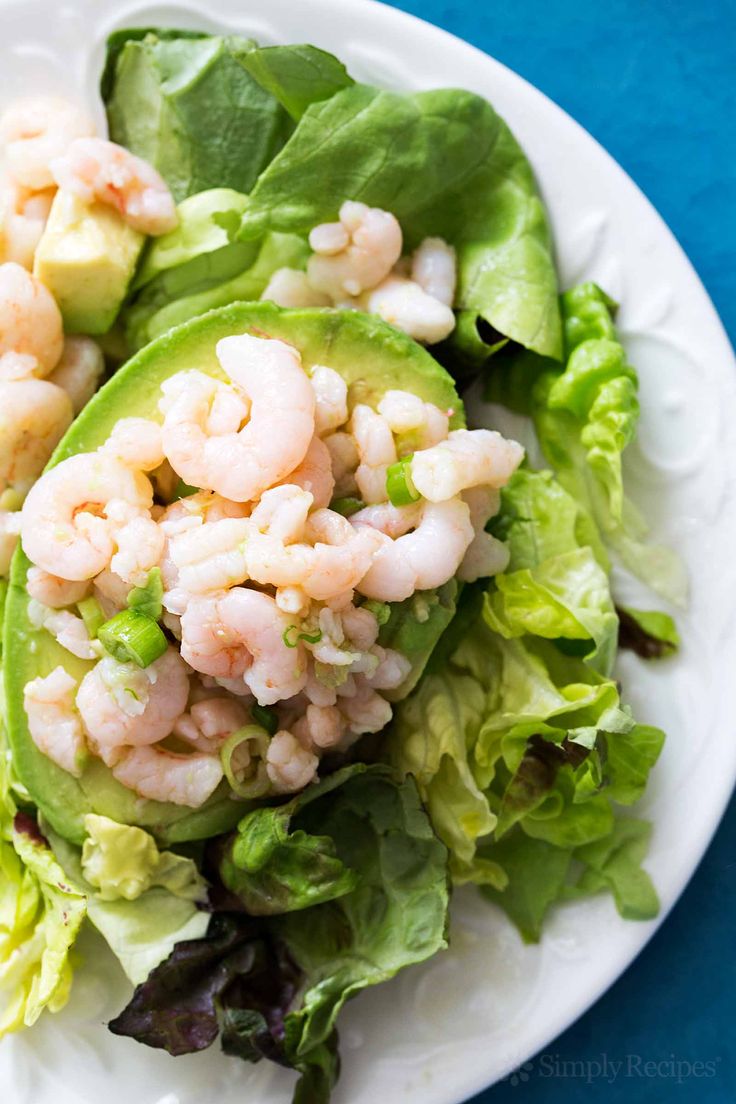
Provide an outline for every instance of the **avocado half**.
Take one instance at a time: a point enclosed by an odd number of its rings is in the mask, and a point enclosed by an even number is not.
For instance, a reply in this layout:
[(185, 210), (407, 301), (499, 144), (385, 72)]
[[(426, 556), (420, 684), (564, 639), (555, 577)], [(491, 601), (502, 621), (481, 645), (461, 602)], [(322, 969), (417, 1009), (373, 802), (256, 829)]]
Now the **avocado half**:
[[(299, 348), (305, 368), (319, 363), (339, 371), (349, 386), (349, 403), (375, 403), (389, 388), (405, 389), (444, 409), (453, 409), (452, 428), (464, 424), (463, 406), (449, 374), (421, 346), (377, 318), (357, 312), (317, 309), (283, 310), (270, 303), (238, 303), (209, 312), (164, 334), (140, 351), (97, 393), (67, 432), (52, 457), (49, 467), (76, 453), (93, 451), (105, 442), (118, 419), (132, 415), (161, 421), (157, 405), (162, 381), (183, 370), (196, 369), (224, 379), (214, 350), (219, 339), (244, 332), (281, 339)], [(142, 799), (120, 784), (100, 759), (91, 757), (79, 779), (61, 769), (37, 749), (30, 736), (23, 704), (23, 688), (30, 679), (47, 674), (61, 663), (79, 681), (92, 664), (69, 655), (45, 630), (35, 630), (28, 619), (28, 598), (25, 587), (29, 561), (19, 547), (12, 564), (3, 631), (3, 660), (7, 726), (14, 772), (56, 832), (78, 845), (85, 838), (84, 817), (89, 813), (103, 814), (117, 821), (146, 828), (162, 845), (201, 839), (226, 831), (243, 816), (243, 803), (231, 800), (224, 785), (198, 810)], [(440, 606), (441, 613), (438, 636), (452, 611)]]

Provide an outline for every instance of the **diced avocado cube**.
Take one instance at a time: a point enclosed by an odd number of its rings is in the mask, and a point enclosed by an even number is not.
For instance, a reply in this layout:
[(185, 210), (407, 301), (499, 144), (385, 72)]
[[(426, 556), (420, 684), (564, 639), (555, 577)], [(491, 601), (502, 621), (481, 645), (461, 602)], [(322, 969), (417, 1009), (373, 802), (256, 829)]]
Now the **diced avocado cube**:
[(89, 205), (73, 193), (60, 189), (54, 198), (48, 221), (35, 254), (34, 273), (54, 295), (61, 311), (67, 333), (104, 334), (114, 322), (131, 281), (144, 241), (144, 235), (132, 229), (113, 208), (99, 203)]

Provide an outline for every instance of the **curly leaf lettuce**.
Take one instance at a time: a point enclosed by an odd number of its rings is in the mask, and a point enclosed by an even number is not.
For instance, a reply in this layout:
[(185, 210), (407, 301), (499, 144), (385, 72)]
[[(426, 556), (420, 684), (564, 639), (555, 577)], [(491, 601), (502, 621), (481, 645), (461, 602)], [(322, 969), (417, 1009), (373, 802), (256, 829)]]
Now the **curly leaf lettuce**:
[(305, 235), (317, 223), (334, 220), (344, 199), (354, 199), (392, 211), (400, 221), (408, 249), (415, 247), (425, 236), (441, 235), (458, 250), (459, 280), (456, 307), (486, 321), (502, 338), (509, 337), (543, 355), (560, 358), (562, 351), (561, 327), (549, 228), (528, 161), (510, 131), (485, 100), (464, 91), (447, 89), (405, 95), (355, 84), (306, 109), (288, 143), (260, 176), (243, 217), (241, 237), (260, 238), (268, 229)]
[(54, 1013), (66, 1003), (71, 983), (69, 952), (84, 918), (86, 909), (85, 895), (68, 879), (32, 818), (22, 812), (14, 816), (11, 840), (0, 840), (0, 1035), (34, 1024), (45, 1007)]

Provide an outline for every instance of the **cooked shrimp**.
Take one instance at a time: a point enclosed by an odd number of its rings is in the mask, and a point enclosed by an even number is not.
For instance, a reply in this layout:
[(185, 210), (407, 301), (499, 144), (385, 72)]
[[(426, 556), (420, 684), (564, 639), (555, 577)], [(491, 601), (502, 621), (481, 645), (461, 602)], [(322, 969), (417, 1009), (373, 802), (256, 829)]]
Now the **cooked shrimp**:
[(50, 377), (50, 381), (63, 389), (71, 400), (75, 416), (80, 412), (95, 393), (101, 382), (105, 366), (103, 353), (97, 342), (89, 337), (76, 335), (65, 337), (61, 359)]
[(39, 378), (41, 374), (37, 359), (32, 355), (10, 351), (0, 356), (0, 381), (20, 381), (28, 379)]
[(305, 592), (313, 599), (325, 601), (351, 591), (365, 575), (381, 546), (381, 542), (370, 529), (357, 530), (352, 527), (347, 519), (329, 509), (322, 509), (310, 514), (306, 534), (314, 543), (309, 570), (301, 585)]
[[(165, 538), (164, 550), (160, 562), (164, 591), (164, 606), (170, 614), (182, 613), (189, 599), (189, 592), (179, 585), (179, 571), (172, 554), (174, 542), (187, 533), (193, 534), (205, 526), (229, 518), (242, 518), (248, 509), (242, 504), (234, 503), (212, 492), (202, 491), (179, 500), (166, 507), (158, 523)], [(193, 547), (192, 566), (196, 565), (203, 550), (202, 542), (197, 540)], [(186, 545), (182, 544), (181, 553), (182, 558), (188, 558)], [(230, 549), (236, 551), (237, 544)], [(225, 550), (220, 546), (218, 553)]]
[(223, 385), (199, 372), (183, 373), (164, 382), (164, 413), (163, 442), (166, 455), (175, 470), (189, 484), (214, 490), (233, 501), (243, 502), (255, 499), (267, 488), (285, 478), (304, 458), (314, 433), (315, 396), (296, 350), (284, 342), (245, 335), (224, 338), (217, 344), (217, 356), (225, 372), (250, 403), (250, 419), (239, 431), (221, 435), (208, 435), (207, 422), (211, 403), (216, 393)]
[(353, 525), (367, 525), (385, 534), (393, 539), (399, 538), (419, 526), (422, 516), (423, 504), (419, 502), (399, 507), (395, 506), (388, 502), (384, 502), (363, 509), (352, 515), (350, 520)]
[(215, 791), (222, 780), (224, 774), (219, 755), (201, 752), (181, 755), (155, 745), (125, 749), (112, 769), (113, 776), (125, 786), (146, 799), (195, 808), (201, 807)]
[(0, 578), (7, 575), (13, 555), (19, 539), (21, 524), (21, 516), (19, 511), (12, 511), (0, 510)]
[(351, 421), (351, 429), (359, 454), (360, 462), (355, 474), (356, 482), (362, 498), (368, 504), (384, 502), (387, 498), (386, 487), (386, 476), (388, 467), (397, 461), (396, 447), (390, 427), (384, 418), (366, 405), (360, 404), (354, 408)]
[(115, 506), (122, 505), (135, 512), (148, 512), (152, 504), (152, 489), (149, 480), (139, 472), (133, 471), (108, 454), (99, 452), (94, 454), (77, 454), (63, 461), (42, 476), (29, 493), (22, 511), (22, 538), (25, 551), (33, 563), (52, 573), (73, 581), (90, 579), (108, 567), (115, 550), (115, 535), (121, 524), (114, 519)]
[(17, 263), (28, 270), (32, 269), (35, 252), (47, 221), (54, 195), (53, 189), (35, 192), (22, 186), (10, 176), (6, 176), (0, 184), (0, 261)]
[(375, 690), (390, 690), (398, 688), (405, 680), (411, 671), (412, 665), (411, 660), (400, 652), (392, 649), (384, 649), (378, 644), (372, 649), (372, 653), (379, 661), (373, 672), (364, 674), (365, 680)]
[(175, 647), (169, 647), (164, 654), (144, 669), (130, 663), (122, 663), (106, 655), (84, 677), (77, 693), (76, 702), (90, 745), (108, 765), (115, 761), (123, 746), (138, 746), (156, 743), (169, 735), (177, 718), (185, 711), (189, 693), (189, 680), (186, 666)]
[(78, 581), (70, 582), (35, 566), (31, 566), (28, 571), (26, 581), (26, 590), (30, 597), (43, 605), (54, 609), (58, 609), (73, 605), (80, 601), (88, 594), (90, 586), (88, 581)]
[(355, 474), (360, 459), (355, 441), (351, 434), (344, 432), (336, 432), (324, 438), (324, 443), (330, 453), (332, 465), (332, 473), (335, 480), (335, 493), (339, 495), (349, 495), (357, 490)]
[(432, 502), (441, 502), (452, 498), (465, 490), (479, 485), (499, 488), (505, 485), (522, 460), (525, 451), (517, 442), (505, 439), (497, 432), (484, 429), (472, 430), (461, 429), (450, 432), (447, 440), (431, 448), (417, 452), (411, 462), (411, 477), (418, 492)]
[(347, 728), (347, 723), (344, 717), (334, 705), (321, 706), (313, 704), (309, 704), (303, 716), (293, 724), (292, 731), (303, 747), (310, 749), (315, 748), (322, 750), (338, 746)]
[(461, 495), (469, 506), (471, 523), (474, 529), (475, 536), (468, 548), (458, 571), (458, 577), (465, 582), (473, 582), (480, 578), (490, 577), (504, 571), (509, 563), (510, 553), (507, 546), (485, 530), (486, 522), (497, 513), (500, 507), (500, 491), (495, 488), (478, 486), (467, 490)]
[(184, 740), (196, 750), (209, 753), (216, 752), (229, 736), (247, 724), (249, 720), (249, 714), (244, 704), (230, 697), (209, 697), (191, 704), (189, 711), (178, 718), (174, 725), (173, 734)]
[[(227, 589), (247, 580), (246, 546), (252, 527), (247, 518), (223, 518), (188, 529), (169, 539), (168, 550), (168, 559), (175, 569), (175, 590), (183, 595), (202, 594)], [(171, 574), (167, 572), (167, 578), (171, 580)], [(171, 594), (167, 605), (171, 605)], [(180, 597), (178, 606), (183, 605)]]
[(276, 589), (275, 600), (279, 608), (284, 612), (296, 617), (303, 618), (307, 615), (311, 603), (309, 598), (301, 588), (297, 586), (284, 586)]
[(350, 695), (339, 696), (338, 707), (345, 718), (351, 732), (356, 735), (381, 731), (391, 720), (392, 710), (390, 703), (368, 684), (362, 676), (354, 677), (355, 692)]
[(302, 746), (295, 736), (290, 731), (280, 730), (273, 737), (269, 743), (266, 755), (266, 769), (268, 777), (277, 793), (286, 793), (297, 792), (314, 780), (319, 764), (318, 757)]
[[(382, 546), (374, 558), (370, 569), (357, 585), (358, 591), (368, 597), (383, 601), (401, 601), (418, 590), (430, 589), (446, 582), (455, 574), (474, 536), (474, 531), (469, 519), (469, 507), (459, 497), (437, 504), (429, 502), (423, 504), (419, 523), (413, 530), (393, 540), (384, 534)], [(361, 511), (350, 519), (357, 528), (372, 522), (367, 518), (361, 519)], [(413, 506), (399, 509), (413, 510)]]
[(315, 432), (319, 438), (337, 429), (348, 421), (348, 410), (347, 401), (348, 391), (347, 384), (341, 375), (333, 369), (316, 364), (311, 370), (310, 381), (315, 394), (316, 403), (315, 412)]
[(428, 294), (417, 282), (393, 274), (388, 276), (379, 284), (361, 296), (359, 302), (362, 308), (370, 313), (377, 314), (387, 322), (408, 334), (416, 340), (428, 344), (434, 344), (446, 338), (455, 327), (455, 317), (451, 308), (444, 303)]
[(315, 289), (328, 295), (336, 302), (359, 295), (367, 289), (375, 287), (386, 277), (400, 257), (402, 245), (401, 227), (392, 213), (357, 202), (347, 201), (340, 207), (338, 224), (322, 224), (311, 231), (309, 239), (314, 255), (308, 260), (307, 271), (309, 282)]
[(449, 307), (453, 305), (456, 283), (456, 252), (444, 239), (437, 237), (430, 237), (423, 240), (412, 256), (411, 267), (411, 277), (428, 295)]
[(162, 440), (162, 429), (158, 422), (138, 417), (121, 418), (115, 425), (102, 450), (119, 460), (123, 465), (145, 472), (154, 470), (164, 462), (164, 454)]
[(311, 286), (306, 272), (286, 267), (275, 270), (260, 297), (262, 301), (270, 301), (283, 308), (303, 308), (325, 306), (332, 305), (329, 297)]
[(51, 161), (62, 155), (76, 138), (93, 135), (94, 128), (90, 118), (77, 106), (57, 97), (40, 96), (21, 100), (11, 105), (0, 118), (0, 144), (4, 145), (8, 167), (14, 178), (26, 187), (35, 191), (54, 186), (54, 178), (50, 168)]
[(77, 687), (75, 680), (62, 666), (58, 666), (49, 675), (29, 681), (24, 688), (24, 707), (32, 740), (41, 752), (63, 769), (76, 777), (81, 775), (87, 752), (81, 721), (74, 704), (74, 697)]
[(447, 438), (449, 429), (449, 415), (432, 404), (424, 402), (417, 396), (411, 393), (397, 390), (388, 390), (378, 404), (378, 412), (386, 420), (394, 434), (401, 437), (402, 451), (414, 451), (428, 448)]
[(100, 604), (106, 617), (110, 618), (125, 608), (130, 587), (116, 574), (107, 568), (93, 579), (93, 594)]
[(44, 606), (33, 598), (28, 604), (28, 619), (35, 629), (43, 629), (50, 633), (62, 647), (80, 659), (91, 660), (99, 658), (102, 653), (102, 646), (99, 641), (90, 639), (85, 623), (81, 618), (64, 609), (54, 609)]
[(178, 224), (178, 218), (173, 198), (166, 184), (153, 166), (123, 147), (104, 139), (84, 137), (75, 139), (61, 156), (55, 158), (51, 163), (51, 171), (57, 185), (78, 195), (88, 204), (98, 201), (114, 208), (132, 228), (144, 234), (157, 236), (175, 229)]
[(48, 381), (33, 378), (22, 380), (0, 382), (0, 494), (7, 488), (12, 488), (22, 497), (27, 493), (45, 466), (54, 448), (73, 419), (72, 403), (64, 391)]
[(50, 373), (61, 357), (63, 346), (63, 326), (60, 311), (53, 297), (43, 284), (17, 263), (7, 262), (0, 266), (0, 359), (4, 353), (12, 352), (34, 357), (38, 363), (35, 375), (43, 377)]
[(374, 646), (378, 637), (379, 627), (377, 619), (370, 610), (350, 604), (340, 614), (341, 623), (346, 636), (354, 647), (361, 651), (367, 651)]
[(159, 563), (164, 551), (165, 537), (158, 525), (150, 516), (141, 515), (134, 518), (118, 530), (115, 537), (117, 549), (110, 562), (110, 569), (132, 588), (145, 586), (150, 570)]
[(333, 476), (331, 455), (327, 447), (319, 437), (314, 436), (303, 460), (281, 483), (298, 486), (312, 495), (315, 508), (320, 508), (328, 506), (333, 496), (335, 481)]
[(224, 595), (192, 599), (182, 617), (182, 657), (197, 671), (219, 678), (241, 678), (261, 705), (269, 705), (299, 693), (306, 682), (306, 659), (303, 645), (297, 640), (294, 647), (287, 646), (284, 635), (292, 628), (292, 620), (278, 608), (274, 599), (264, 593), (241, 587), (235, 587)]

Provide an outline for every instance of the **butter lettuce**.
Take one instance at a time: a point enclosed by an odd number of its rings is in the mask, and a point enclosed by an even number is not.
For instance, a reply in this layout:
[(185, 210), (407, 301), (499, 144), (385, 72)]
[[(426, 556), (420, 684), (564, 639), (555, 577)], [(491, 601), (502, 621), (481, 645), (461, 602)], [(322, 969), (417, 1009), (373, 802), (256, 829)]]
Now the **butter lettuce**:
[(141, 828), (120, 824), (102, 815), (87, 814), (84, 823), (87, 836), (82, 847), (81, 866), (85, 879), (95, 889), (97, 897), (103, 901), (134, 900), (153, 886), (159, 886), (186, 900), (204, 903), (207, 897), (207, 887), (193, 860), (169, 851), (160, 852), (152, 836)]
[(350, 197), (394, 212), (401, 224), (407, 248), (412, 248), (428, 235), (442, 235), (457, 248), (460, 268), (456, 307), (488, 322), (498, 333), (547, 356), (562, 357), (562, 335), (549, 228), (528, 161), (507, 127), (485, 100), (466, 91), (444, 90), (404, 94), (354, 84), (307, 108), (288, 142), (258, 178), (243, 217), (241, 237), (256, 240), (269, 230), (306, 235), (315, 224), (336, 219), (341, 203)]
[(643, 659), (659, 659), (672, 654), (678, 650), (681, 642), (675, 622), (671, 616), (665, 612), (640, 610), (629, 607), (617, 607), (620, 623), (619, 634), (619, 645), (634, 651)]

